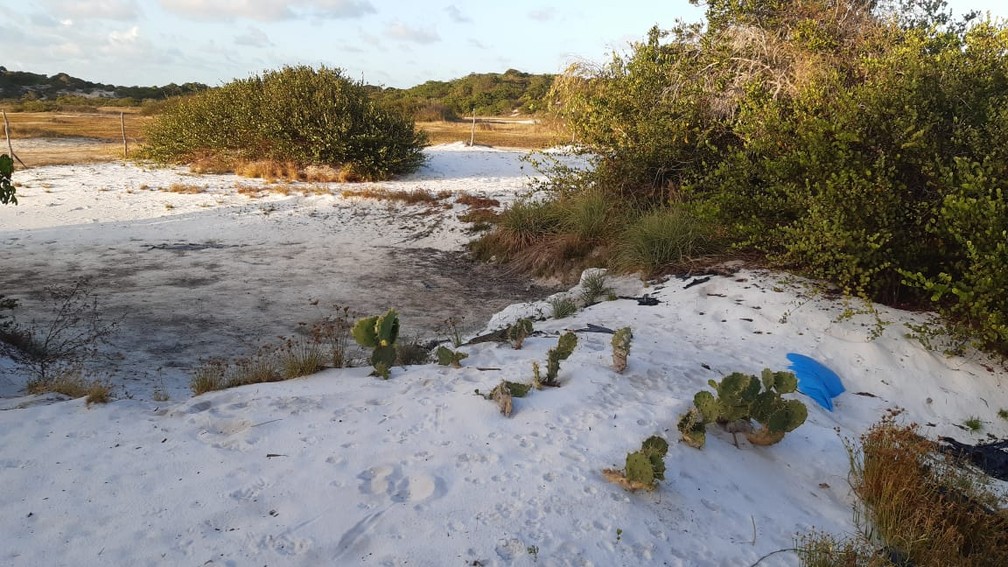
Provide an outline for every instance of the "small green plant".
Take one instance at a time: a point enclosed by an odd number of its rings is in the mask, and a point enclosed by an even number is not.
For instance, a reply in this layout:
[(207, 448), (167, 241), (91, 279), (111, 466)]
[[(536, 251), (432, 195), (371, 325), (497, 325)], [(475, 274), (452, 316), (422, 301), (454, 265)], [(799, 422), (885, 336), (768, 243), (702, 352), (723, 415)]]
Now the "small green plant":
[(980, 418), (976, 416), (972, 416), (964, 421), (964, 426), (972, 432), (976, 433), (983, 429), (983, 423)]
[[(712, 423), (719, 423), (734, 435), (742, 431), (753, 445), (768, 445), (777, 443), (788, 433), (804, 423), (807, 417), (807, 409), (801, 401), (783, 399), (780, 395), (796, 392), (797, 380), (793, 374), (788, 372), (774, 372), (766, 368), (760, 377), (737, 372), (728, 375), (720, 382), (708, 381), (717, 395), (705, 390), (694, 395), (694, 407), (681, 417), (677, 425), (684, 442), (699, 449), (704, 445), (706, 426)], [(750, 420), (755, 420), (761, 427), (754, 429)]]
[[(606, 479), (619, 485), (630, 491), (645, 490), (655, 490), (658, 482), (664, 480), (665, 465), (664, 458), (668, 450), (668, 444), (662, 437), (654, 435), (650, 437), (643, 442), (640, 450), (627, 454), (624, 470), (606, 469), (602, 472)], [(618, 530), (618, 539), (621, 532)]]
[(616, 531), (616, 542), (618, 543), (620, 542), (622, 537), (623, 531), (621, 528), (617, 528)]
[(507, 337), (515, 350), (521, 349), (524, 341), (533, 331), (533, 325), (531, 319), (527, 318), (522, 318), (518, 320), (507, 329)]
[(463, 344), (459, 328), (459, 326), (465, 318), (452, 316), (443, 321), (438, 330), (442, 330), (449, 334), (449, 338), (456, 349)]
[(533, 362), (533, 370), (534, 378), (533, 382), (537, 388), (559, 386), (558, 377), (560, 362), (567, 359), (572, 353), (577, 344), (577, 336), (572, 332), (568, 331), (559, 337), (557, 346), (549, 350), (547, 354), (547, 366), (545, 376), (542, 377), (538, 363)]
[(336, 306), (336, 315), (329, 315), (311, 326), (310, 335), (314, 341), (320, 345), (325, 346), (328, 351), (330, 365), (335, 368), (344, 368), (354, 365), (354, 357), (350, 351), (350, 336), (352, 315), (349, 307)]
[(998, 412), (998, 416), (1002, 419), (1008, 421), (1008, 409), (1001, 408)]
[(395, 345), (399, 332), (399, 320), (395, 309), (389, 309), (386, 313), (380, 316), (365, 317), (358, 320), (352, 329), (351, 333), (357, 343), (363, 347), (373, 349), (370, 360), (374, 370), (372, 374), (388, 380), (391, 368), (396, 360), (396, 350)]
[(325, 367), (325, 357), (317, 341), (306, 339), (297, 339), (287, 338), (277, 352), (281, 379), (291, 379), (316, 373)]
[(12, 204), (17, 205), (16, 190), (12, 182), (13, 168), (13, 161), (11, 157), (5, 154), (0, 154), (0, 204)]
[(574, 314), (578, 311), (578, 307), (575, 301), (571, 298), (567, 296), (561, 296), (550, 299), (549, 301), (552, 311), (552, 318), (556, 319), (560, 319), (568, 317)]
[(615, 332), (611, 342), (613, 351), (612, 350), (613, 365), (616, 372), (621, 373), (626, 369), (628, 356), (630, 351), (630, 346), (632, 338), (632, 332), (630, 327), (623, 327)]
[(607, 300), (612, 297), (614, 293), (612, 289), (606, 285), (607, 283), (606, 273), (601, 270), (595, 270), (590, 272), (581, 279), (581, 298), (585, 307), (593, 305), (605, 299)]
[(444, 346), (439, 346), (436, 351), (436, 355), (439, 365), (446, 366), (450, 366), (454, 368), (461, 368), (461, 360), (468, 358), (468, 354), (460, 351), (454, 351)]

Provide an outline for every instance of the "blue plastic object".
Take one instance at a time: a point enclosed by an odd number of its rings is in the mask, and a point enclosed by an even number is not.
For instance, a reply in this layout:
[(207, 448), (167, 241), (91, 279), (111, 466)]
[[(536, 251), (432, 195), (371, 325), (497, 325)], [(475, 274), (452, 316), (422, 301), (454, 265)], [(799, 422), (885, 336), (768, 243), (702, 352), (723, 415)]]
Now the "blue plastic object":
[(815, 360), (807, 356), (790, 352), (786, 356), (791, 363), (789, 369), (796, 375), (798, 382), (798, 391), (810, 397), (827, 410), (833, 411), (833, 398), (844, 392), (845, 389), (838, 375), (827, 367)]

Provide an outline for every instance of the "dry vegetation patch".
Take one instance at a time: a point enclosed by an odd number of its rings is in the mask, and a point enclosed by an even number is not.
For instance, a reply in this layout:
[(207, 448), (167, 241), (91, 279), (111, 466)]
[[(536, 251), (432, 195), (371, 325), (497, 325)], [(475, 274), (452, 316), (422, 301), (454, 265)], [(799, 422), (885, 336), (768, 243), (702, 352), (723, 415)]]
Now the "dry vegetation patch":
[(469, 142), (472, 137), (474, 144), (482, 145), (531, 149), (541, 149), (557, 145), (566, 135), (558, 128), (540, 121), (522, 121), (499, 118), (478, 118), (474, 136), (472, 121), (450, 121), (418, 122), (417, 127), (427, 133), (430, 143), (439, 144), (458, 142)]
[(443, 191), (436, 194), (427, 189), (420, 188), (407, 191), (395, 191), (380, 187), (375, 188), (349, 189), (341, 190), (341, 195), (345, 198), (361, 198), (386, 201), (400, 202), (410, 204), (434, 204), (449, 197), (452, 193)]

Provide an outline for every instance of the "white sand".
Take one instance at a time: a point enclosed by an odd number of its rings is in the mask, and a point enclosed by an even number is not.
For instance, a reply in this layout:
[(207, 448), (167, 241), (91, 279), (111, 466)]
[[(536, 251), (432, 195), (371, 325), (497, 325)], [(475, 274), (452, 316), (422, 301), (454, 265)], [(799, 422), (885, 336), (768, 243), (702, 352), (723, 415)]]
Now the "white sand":
[[(126, 399), (89, 407), (79, 400), (0, 411), (0, 564), (21, 566), (52, 565), (749, 565), (768, 552), (793, 546), (794, 535), (814, 527), (839, 535), (853, 531), (847, 457), (841, 438), (856, 437), (892, 407), (905, 408), (905, 420), (921, 423), (925, 433), (975, 441), (987, 434), (1008, 436), (1008, 423), (996, 414), (1008, 405), (1005, 371), (975, 355), (968, 359), (929, 352), (907, 336), (906, 322), (925, 323), (929, 316), (877, 307), (888, 325), (879, 339), (870, 340), (871, 317), (840, 318), (844, 304), (809, 295), (800, 280), (762, 272), (742, 272), (688, 288), (676, 278), (646, 289), (630, 277), (612, 281), (625, 294), (653, 293), (662, 303), (651, 308), (623, 299), (593, 306), (568, 319), (536, 322), (536, 329), (552, 335), (529, 338), (521, 351), (492, 343), (467, 347), (462, 370), (431, 365), (394, 369), (388, 382), (368, 376), (368, 369), (333, 370), (287, 382), (245, 387), (165, 402)], [(732, 446), (731, 435), (711, 429), (703, 451), (679, 443), (675, 422), (707, 380), (737, 370), (786, 369), (788, 351), (811, 355), (837, 371), (847, 388), (830, 414), (799, 394), (809, 409), (809, 420), (774, 447)], [(502, 379), (528, 381), (533, 360), (543, 362), (559, 331), (583, 328), (589, 323), (615, 328), (630, 325), (635, 333), (628, 369), (620, 376), (611, 370), (609, 335), (581, 332), (575, 353), (561, 365), (562, 386), (518, 399), (510, 419), (473, 391), (488, 391)], [(670, 440), (666, 479), (655, 493), (629, 493), (601, 479), (601, 468), (622, 466), (626, 454), (653, 433)], [(213, 209), (240, 211), (237, 197), (157, 195), (183, 204), (181, 218), (165, 219), (163, 209), (149, 208), (150, 227), (169, 219), (165, 231), (195, 220), (205, 199)], [(45, 231), (75, 231), (92, 221), (120, 223), (119, 208), (94, 205), (76, 217), (53, 214)], [(1, 209), (4, 246), (11, 246), (13, 229), (39, 239), (37, 221)], [(550, 308), (542, 303), (509, 306), (487, 328)], [(496, 187), (513, 182), (495, 169), (480, 186)], [(959, 425), (974, 415), (985, 424), (980, 434), (965, 432)], [(794, 554), (776, 554), (760, 565), (795, 565)], [(114, 189), (94, 202), (130, 199)], [(70, 211), (82, 205), (66, 198), (59, 206)], [(518, 182), (500, 192), (519, 190)]]

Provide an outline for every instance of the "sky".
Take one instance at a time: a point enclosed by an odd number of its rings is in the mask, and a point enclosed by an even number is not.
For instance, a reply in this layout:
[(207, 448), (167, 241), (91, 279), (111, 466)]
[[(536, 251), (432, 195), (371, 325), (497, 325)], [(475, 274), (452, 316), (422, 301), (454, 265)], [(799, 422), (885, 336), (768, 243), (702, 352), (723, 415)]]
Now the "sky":
[[(643, 37), (651, 26), (671, 27), (677, 19), (700, 21), (704, 11), (685, 0), (637, 0), (605, 1), (563, 0), (116, 0), (0, 0), (0, 65), (10, 69), (51, 75), (62, 72), (90, 81), (126, 86), (159, 86), (171, 83), (199, 82), (214, 86), (287, 65), (302, 64), (343, 68), (349, 76), (382, 86), (408, 87), (430, 80), (448, 80), (476, 72), (503, 72), (510, 68), (533, 73), (558, 73), (575, 60), (600, 61)], [(955, 11), (981, 10), (1000, 18), (1008, 17), (1005, 0), (948, 0)]]

